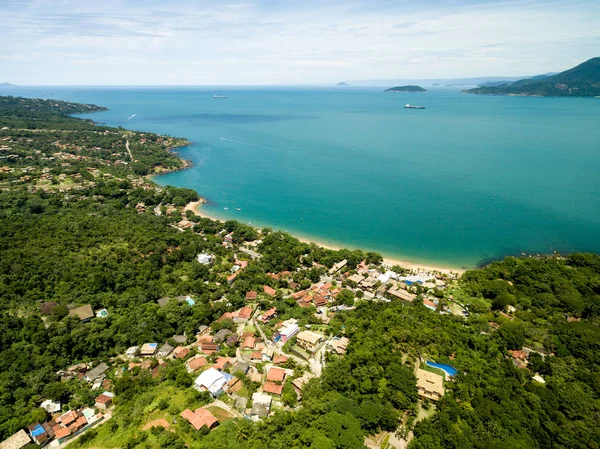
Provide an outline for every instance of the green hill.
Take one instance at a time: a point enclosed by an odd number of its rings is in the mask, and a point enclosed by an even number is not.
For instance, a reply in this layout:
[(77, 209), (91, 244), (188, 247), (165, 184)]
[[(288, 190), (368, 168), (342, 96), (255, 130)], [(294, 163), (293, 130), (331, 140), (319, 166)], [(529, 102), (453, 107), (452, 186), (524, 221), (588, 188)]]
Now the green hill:
[(552, 76), (540, 76), (521, 80), (511, 83), (507, 83), (497, 86), (482, 86), (464, 91), (465, 93), (495, 95), (536, 96), (572, 96), (579, 97), (600, 96), (600, 56), (589, 60), (571, 69)]
[(387, 89), (383, 92), (426, 92), (427, 90), (419, 86), (413, 85), (408, 85), (404, 86), (398, 86)]

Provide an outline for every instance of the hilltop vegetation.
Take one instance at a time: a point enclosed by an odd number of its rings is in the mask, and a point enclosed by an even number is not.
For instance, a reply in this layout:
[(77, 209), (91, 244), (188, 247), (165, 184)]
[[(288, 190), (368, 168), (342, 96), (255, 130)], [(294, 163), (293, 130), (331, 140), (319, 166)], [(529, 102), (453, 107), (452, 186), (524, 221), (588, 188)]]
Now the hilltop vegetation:
[(383, 92), (426, 92), (427, 90), (419, 86), (413, 85), (407, 85), (403, 86), (398, 86), (387, 89)]
[(500, 95), (533, 96), (572, 96), (579, 97), (600, 96), (600, 56), (589, 60), (573, 68), (556, 75), (535, 77), (521, 80), (515, 82), (492, 86), (483, 86), (467, 90), (464, 92), (475, 94)]
[[(380, 432), (406, 437), (414, 431), (410, 449), (566, 448), (599, 448), (600, 428), (600, 256), (591, 254), (506, 260), (467, 273), (444, 290), (432, 289), (439, 300), (438, 311), (429, 310), (423, 303), (425, 287), (414, 285), (415, 301), (355, 301), (356, 309), (338, 311), (327, 326), (328, 332), (351, 339), (345, 357), (327, 353), (322, 375), (309, 381), (303, 390), (300, 406), (286, 383), (286, 410), (281, 409), (259, 423), (228, 417), (212, 431), (197, 431), (178, 417), (183, 409), (204, 406), (212, 399), (190, 387), (193, 381), (182, 360), (170, 360), (154, 374), (112, 359), (130, 346), (186, 334), (191, 344), (199, 325), (210, 326), (215, 330), (234, 326), (231, 320), (214, 321), (246, 304), (245, 293), (268, 286), (277, 290), (272, 298), (261, 293), (256, 305), (264, 310), (275, 306), (279, 320), (296, 317), (300, 326), (320, 324), (314, 305), (303, 309), (289, 294), (319, 282), (334, 264), (346, 259), (345, 274), (354, 273), (363, 260), (377, 271), (382, 257), (376, 253), (344, 250), (334, 251), (303, 243), (285, 233), (257, 229), (235, 222), (218, 223), (183, 210), (183, 205), (200, 198), (192, 190), (156, 186), (142, 175), (181, 168), (184, 163), (168, 150), (186, 143), (183, 139), (98, 126), (67, 116), (83, 106), (54, 101), (0, 99), (0, 169), (0, 433), (0, 440), (47, 415), (39, 406), (44, 398), (59, 400), (68, 408), (93, 405), (97, 393), (76, 378), (62, 383), (56, 373), (73, 363), (106, 361), (114, 365), (108, 374), (117, 398), (112, 419), (70, 444), (71, 448), (189, 448), (193, 449), (364, 448), (365, 437)], [(413, 369), (424, 359), (452, 365), (459, 371), (454, 381), (445, 381), (446, 394), (437, 404), (419, 399)], [(84, 323), (68, 314), (71, 307), (85, 304), (109, 310), (109, 316)], [(247, 265), (232, 284), (227, 280), (236, 259), (243, 258)], [(259, 240), (254, 248), (262, 257), (254, 259), (239, 250), (243, 242)], [(158, 298), (191, 295), (196, 303), (171, 301), (161, 308)], [(347, 280), (336, 303), (355, 304)], [(201, 251), (216, 256), (212, 265), (201, 265), (195, 258)], [(469, 314), (438, 313), (447, 306), (465, 306)], [(170, 429), (144, 427), (157, 418), (168, 419)], [(233, 356), (236, 348), (224, 348), (210, 357)], [(256, 391), (256, 382), (243, 378), (245, 393)], [(42, 315), (40, 304), (56, 303), (51, 313)], [(289, 281), (272, 275), (289, 270)], [(231, 235), (231, 244), (224, 245), (224, 234)], [(124, 144), (129, 141), (133, 161)]]

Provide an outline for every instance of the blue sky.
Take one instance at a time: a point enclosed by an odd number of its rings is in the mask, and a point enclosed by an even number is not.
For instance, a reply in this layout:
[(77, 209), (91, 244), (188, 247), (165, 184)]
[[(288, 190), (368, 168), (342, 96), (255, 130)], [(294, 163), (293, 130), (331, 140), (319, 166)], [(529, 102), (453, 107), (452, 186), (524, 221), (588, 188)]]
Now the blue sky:
[(344, 80), (419, 78), (444, 78), (474, 76), (517, 76), (563, 70), (600, 54), (600, 1), (596, 0), (495, 0), (484, 1), (462, 0), (375, 0), (371, 1), (285, 0), (215, 1), (211, 0), (145, 1), (0, 0), (0, 80), (18, 84), (123, 85), (329, 84)]

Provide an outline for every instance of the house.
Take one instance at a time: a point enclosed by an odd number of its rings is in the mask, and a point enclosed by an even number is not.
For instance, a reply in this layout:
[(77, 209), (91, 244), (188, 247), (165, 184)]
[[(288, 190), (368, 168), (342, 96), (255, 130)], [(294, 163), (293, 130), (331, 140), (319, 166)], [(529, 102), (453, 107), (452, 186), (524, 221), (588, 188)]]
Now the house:
[(194, 372), (201, 368), (202, 367), (207, 365), (208, 363), (206, 357), (198, 357), (191, 360), (187, 362), (187, 368), (188, 372)]
[(248, 363), (241, 361), (236, 361), (232, 366), (230, 372), (234, 374), (238, 372), (245, 374), (247, 374), (249, 367)]
[(237, 277), (239, 275), (239, 271), (236, 271), (227, 277), (227, 281), (229, 284), (233, 283), (233, 282)]
[(234, 322), (238, 323), (239, 322), (245, 322), (249, 320), (252, 315), (253, 309), (250, 307), (242, 307), (238, 312), (237, 317), (234, 317)]
[(215, 397), (222, 393), (224, 387), (227, 381), (224, 375), (219, 371), (213, 368), (209, 368), (209, 369), (200, 374), (195, 381), (195, 387), (202, 391), (208, 391)]
[(292, 323), (285, 327), (279, 331), (279, 336), (275, 337), (276, 341), (280, 341), (283, 343), (285, 343), (299, 332), (299, 328), (297, 324), (296, 323)]
[(69, 311), (69, 316), (79, 318), (81, 322), (86, 322), (95, 316), (91, 304), (86, 304), (86, 305), (79, 307), (73, 309)]
[(138, 354), (139, 356), (139, 347), (137, 346), (133, 346), (129, 348), (128, 348), (125, 354), (127, 358), (133, 358), (137, 357)]
[(214, 428), (218, 423), (217, 418), (208, 410), (204, 408), (200, 407), (193, 412), (189, 409), (183, 411), (180, 416), (184, 419), (188, 421), (196, 430), (200, 430), (201, 428), (206, 427), (210, 429)]
[(75, 410), (71, 410), (66, 412), (62, 415), (57, 418), (56, 419), (57, 423), (58, 421), (62, 426), (67, 427), (71, 425), (71, 424), (75, 422), (78, 416), (76, 411)]
[(140, 355), (143, 356), (154, 356), (156, 352), (158, 347), (158, 343), (146, 343), (141, 347), (140, 351)]
[(272, 397), (263, 393), (257, 392), (252, 395), (252, 405), (251, 415), (254, 415), (263, 418), (267, 417), (270, 411), (272, 401)]
[(202, 254), (198, 254), (197, 259), (200, 264), (206, 265), (211, 264), (214, 258), (214, 256), (204, 253), (200, 253)]
[(278, 382), (283, 382), (285, 378), (286, 374), (285, 370), (281, 368), (271, 367), (273, 368), (270, 368), (267, 374), (267, 381)]
[(44, 401), (43, 401), (40, 406), (40, 407), (45, 409), (50, 414), (59, 412), (61, 409), (61, 403), (57, 401), (56, 402), (49, 399)]
[(377, 284), (378, 280), (378, 279), (373, 277), (369, 275), (368, 277), (362, 280), (359, 284), (362, 290), (363, 289), (371, 289)]
[(40, 314), (43, 315), (51, 315), (58, 303), (54, 302), (45, 302), (40, 304)]
[(30, 438), (25, 431), (21, 429), (20, 431), (19, 431), (0, 443), (0, 449), (20, 449), (32, 442)]
[(333, 274), (337, 272), (345, 266), (346, 266), (347, 262), (347, 260), (345, 259), (333, 265), (331, 269), (329, 270), (329, 274)]
[(277, 384), (273, 382), (269, 381), (268, 381), (266, 382), (265, 382), (262, 388), (263, 392), (268, 393), (269, 393), (281, 396), (283, 389), (283, 385), (281, 384)]
[(55, 430), (55, 437), (57, 442), (61, 443), (68, 438), (71, 434), (70, 430), (66, 427), (59, 427), (53, 430)]
[(226, 340), (226, 345), (230, 347), (236, 346), (239, 341), (239, 336), (236, 334), (231, 334), (233, 335), (229, 335)]
[(206, 354), (209, 355), (219, 351), (220, 347), (218, 344), (214, 343), (201, 343), (200, 346), (201, 351)]
[(310, 352), (314, 352), (323, 338), (323, 336), (314, 332), (310, 331), (301, 331), (297, 336), (297, 343), (301, 348), (305, 349)]
[(429, 309), (433, 311), (436, 311), (437, 309), (437, 305), (435, 302), (425, 299), (423, 301), (423, 305)]
[(212, 367), (221, 371), (225, 369), (230, 366), (230, 359), (226, 357), (218, 357), (215, 364)]
[(249, 291), (251, 292), (247, 292), (245, 297), (246, 301), (252, 301), (257, 299), (257, 292), (253, 291)]
[(95, 398), (95, 407), (102, 410), (106, 410), (112, 405), (113, 397), (114, 399), (114, 394), (109, 392), (105, 392)]
[(175, 335), (171, 337), (173, 341), (180, 345), (183, 345), (187, 343), (187, 336), (185, 335)]
[(37, 444), (41, 445), (48, 441), (50, 437), (44, 427), (38, 422), (28, 425), (28, 430), (32, 440)]
[(261, 320), (263, 323), (267, 323), (269, 320), (275, 316), (276, 316), (276, 307), (274, 307), (266, 311), (262, 314)]
[(316, 294), (315, 296), (314, 294), (313, 300), (316, 307), (322, 307), (326, 305), (328, 301), (327, 300), (324, 296), (320, 294)]
[(255, 337), (253, 336), (247, 336), (244, 340), (242, 345), (242, 349), (254, 349), (254, 348), (256, 341)]
[(274, 353), (274, 350), (271, 348), (264, 348), (262, 352), (262, 360), (266, 362), (271, 361), (273, 357)]
[(416, 295), (409, 292), (403, 289), (396, 287), (392, 287), (386, 292), (390, 295), (398, 299), (406, 301), (411, 302), (416, 298)]
[(301, 377), (295, 379), (291, 382), (298, 395), (301, 395), (302, 390), (305, 384), (311, 379), (315, 377), (314, 374), (313, 374), (309, 372), (305, 372)]
[(255, 351), (253, 352), (252, 353), (250, 359), (254, 362), (258, 362), (262, 361), (262, 351)]
[(272, 297), (274, 297), (276, 294), (276, 290), (269, 286), (265, 285), (264, 284), (263, 289), (264, 293)]
[(444, 394), (443, 378), (441, 375), (420, 369), (417, 369), (416, 375), (417, 379), (417, 387), (419, 396), (436, 401), (441, 399)]
[(174, 349), (173, 354), (174, 358), (180, 359), (184, 359), (189, 354), (190, 350), (190, 349), (186, 347), (178, 346), (178, 347)]
[(175, 348), (171, 345), (167, 343), (163, 344), (158, 350), (157, 355), (159, 357), (167, 357), (174, 349)]
[(102, 375), (108, 370), (108, 366), (106, 363), (102, 362), (95, 367), (87, 372), (84, 377), (86, 381), (91, 382), (95, 381), (96, 379)]
[(330, 345), (333, 349), (338, 355), (343, 355), (347, 352), (347, 347), (350, 341), (347, 337), (340, 337), (342, 338), (332, 340), (330, 344)]
[(273, 360), (273, 363), (277, 365), (281, 365), (287, 362), (288, 360), (289, 359), (285, 356), (279, 355), (280, 356), (275, 356)]
[(213, 342), (218, 343), (220, 343), (224, 341), (228, 336), (232, 334), (232, 333), (233, 332), (228, 329), (221, 329), (215, 334), (213, 338)]

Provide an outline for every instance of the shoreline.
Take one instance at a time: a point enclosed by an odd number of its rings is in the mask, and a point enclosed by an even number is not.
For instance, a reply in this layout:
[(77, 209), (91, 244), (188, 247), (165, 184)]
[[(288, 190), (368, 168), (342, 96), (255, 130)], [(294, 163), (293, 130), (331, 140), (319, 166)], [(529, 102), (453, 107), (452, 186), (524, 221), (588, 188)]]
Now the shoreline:
[[(390, 267), (396, 265), (409, 270), (420, 272), (440, 272), (446, 274), (452, 274), (462, 275), (466, 270), (462, 268), (445, 267), (424, 263), (424, 264), (412, 262), (392, 257), (383, 256), (383, 264)], [(188, 203), (184, 208), (184, 213), (189, 210), (201, 217), (224, 223), (224, 220), (206, 212), (201, 206), (206, 203), (202, 200)], [(348, 249), (344, 247), (323, 242), (310, 237), (302, 237), (287, 231), (282, 231), (291, 235), (300, 241), (309, 244), (313, 243), (321, 247), (332, 250)]]

